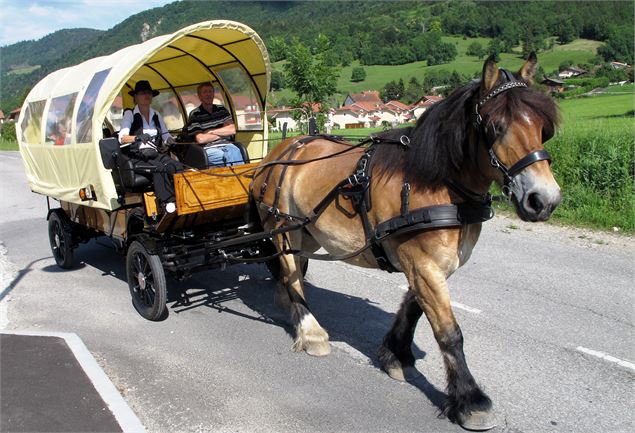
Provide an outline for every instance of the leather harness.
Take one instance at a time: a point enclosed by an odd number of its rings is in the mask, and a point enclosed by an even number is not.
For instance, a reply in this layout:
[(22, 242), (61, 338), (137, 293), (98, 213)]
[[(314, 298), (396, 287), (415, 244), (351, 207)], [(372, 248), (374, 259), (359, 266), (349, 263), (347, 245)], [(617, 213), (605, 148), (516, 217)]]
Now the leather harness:
[[(371, 184), (370, 162), (377, 145), (398, 145), (407, 151), (410, 145), (410, 138), (404, 134), (397, 140), (372, 136), (357, 145), (351, 146), (351, 149), (366, 144), (370, 144), (360, 158), (353, 173), (333, 187), (307, 217), (299, 217), (281, 212), (278, 207), (282, 185), (289, 165), (295, 165), (292, 158), (301, 147), (320, 138), (343, 144), (351, 145), (338, 136), (322, 135), (305, 136), (291, 144), (280, 156), (276, 163), (284, 165), (275, 192), (273, 203), (267, 204), (262, 202), (273, 170), (269, 170), (256, 199), (257, 205), (283, 226), (285, 222), (295, 222), (295, 224), (272, 230), (269, 235), (283, 234), (286, 244), (290, 245), (285, 233), (294, 230), (301, 229), (316, 221), (324, 210), (334, 201), (336, 208), (350, 218), (359, 215), (363, 226), (366, 241), (364, 246), (353, 252), (338, 256), (326, 254), (314, 254), (288, 248), (280, 253), (285, 254), (294, 254), (311, 259), (326, 260), (345, 260), (358, 255), (370, 248), (380, 268), (389, 272), (399, 271), (388, 258), (382, 243), (394, 236), (419, 231), (444, 228), (459, 227), (466, 225), (485, 222), (494, 216), (494, 211), (491, 206), (492, 198), (489, 193), (483, 195), (477, 194), (452, 180), (445, 180), (445, 185), (464, 201), (463, 202), (429, 206), (410, 210), (409, 203), (410, 185), (406, 178), (402, 183), (400, 215), (396, 216), (373, 227), (368, 218), (368, 213), (372, 207), (370, 190)], [(547, 150), (534, 151), (522, 158), (509, 169), (499, 160), (493, 150), (493, 145), (498, 137), (498, 132), (489, 124), (484, 126), (478, 109), (498, 95), (512, 88), (528, 86), (525, 82), (515, 80), (509, 72), (501, 69), (505, 82), (490, 92), (475, 105), (475, 126), (485, 139), (491, 164), (503, 173), (505, 194), (510, 195), (515, 176), (529, 165), (541, 160), (551, 160)], [(350, 212), (341, 205), (340, 199), (351, 201), (354, 212)]]

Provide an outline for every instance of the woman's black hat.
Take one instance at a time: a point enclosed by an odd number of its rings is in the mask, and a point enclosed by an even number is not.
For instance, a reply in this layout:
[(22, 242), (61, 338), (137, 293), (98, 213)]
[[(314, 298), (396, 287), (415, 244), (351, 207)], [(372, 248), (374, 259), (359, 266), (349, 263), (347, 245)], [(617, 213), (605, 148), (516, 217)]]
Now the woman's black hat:
[(151, 91), (153, 95), (153, 96), (157, 96), (160, 92), (156, 90), (152, 89), (151, 85), (150, 84), (147, 80), (140, 80), (142, 81), (138, 81), (135, 85), (135, 89), (128, 92), (130, 94), (129, 95), (133, 96), (137, 93), (141, 91)]

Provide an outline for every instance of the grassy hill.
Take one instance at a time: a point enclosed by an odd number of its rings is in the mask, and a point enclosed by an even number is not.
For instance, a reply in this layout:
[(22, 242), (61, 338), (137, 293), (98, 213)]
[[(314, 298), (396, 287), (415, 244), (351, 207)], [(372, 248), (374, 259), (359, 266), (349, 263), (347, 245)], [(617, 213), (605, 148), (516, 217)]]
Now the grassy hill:
[[(388, 82), (402, 80), (407, 84), (411, 77), (415, 77), (420, 81), (425, 74), (431, 71), (455, 71), (465, 75), (472, 76), (481, 72), (484, 60), (465, 54), (468, 46), (474, 42), (478, 42), (485, 47), (489, 44), (490, 38), (470, 38), (447, 36), (442, 40), (455, 44), (458, 55), (454, 61), (447, 64), (428, 66), (425, 61), (415, 62), (397, 66), (385, 65), (379, 65), (363, 66), (367, 75), (364, 81), (354, 83), (350, 81), (353, 68), (361, 66), (357, 60), (345, 67), (338, 67), (339, 77), (337, 84), (338, 93), (334, 99), (341, 103), (348, 93), (358, 93), (364, 90), (379, 90)], [(597, 49), (603, 43), (584, 39), (577, 39), (568, 44), (556, 45), (551, 49), (538, 54), (539, 65), (546, 71), (553, 71), (558, 69), (559, 65), (566, 61), (570, 61), (575, 64), (589, 62), (597, 55)], [(511, 70), (518, 70), (524, 61), (519, 54), (501, 53), (500, 65)], [(275, 93), (273, 102), (278, 101), (282, 98), (289, 100), (293, 95), (292, 91), (284, 89)], [(273, 65), (274, 69), (281, 70), (284, 62), (278, 62)]]

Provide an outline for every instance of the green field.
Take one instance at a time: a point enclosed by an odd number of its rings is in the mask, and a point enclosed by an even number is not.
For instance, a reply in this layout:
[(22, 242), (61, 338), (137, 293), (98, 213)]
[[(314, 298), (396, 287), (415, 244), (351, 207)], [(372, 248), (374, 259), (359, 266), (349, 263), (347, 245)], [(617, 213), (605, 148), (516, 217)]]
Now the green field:
[[(411, 77), (415, 77), (420, 81), (428, 71), (456, 71), (465, 75), (471, 76), (482, 71), (484, 59), (479, 59), (473, 56), (465, 56), (468, 45), (476, 41), (486, 48), (489, 42), (489, 38), (467, 38), (447, 36), (442, 40), (455, 44), (458, 54), (453, 63), (430, 66), (424, 61), (416, 62), (398, 66), (386, 65), (379, 65), (363, 66), (368, 77), (362, 82), (354, 83), (350, 81), (353, 68), (361, 65), (356, 61), (346, 67), (338, 67), (339, 77), (337, 83), (338, 94), (334, 96), (337, 103), (341, 104), (348, 93), (358, 93), (364, 90), (379, 90), (388, 82), (402, 79), (406, 85)], [(560, 64), (568, 60), (576, 64), (589, 62), (596, 54), (597, 47), (603, 44), (600, 42), (582, 39), (578, 39), (569, 44), (561, 45), (556, 45), (551, 49), (538, 54), (539, 65), (547, 72), (557, 70)], [(499, 65), (511, 70), (518, 70), (524, 62), (520, 54), (502, 53)], [(293, 92), (288, 89), (281, 89), (275, 96), (271, 102), (275, 105), (280, 98), (290, 100), (293, 96)], [(274, 63), (274, 69), (282, 70), (282, 62)]]
[(40, 68), (42, 66), (38, 65), (34, 65), (36, 66), (26, 66), (21, 68), (17, 68), (7, 73), (7, 75), (16, 75), (27, 74), (36, 70)]

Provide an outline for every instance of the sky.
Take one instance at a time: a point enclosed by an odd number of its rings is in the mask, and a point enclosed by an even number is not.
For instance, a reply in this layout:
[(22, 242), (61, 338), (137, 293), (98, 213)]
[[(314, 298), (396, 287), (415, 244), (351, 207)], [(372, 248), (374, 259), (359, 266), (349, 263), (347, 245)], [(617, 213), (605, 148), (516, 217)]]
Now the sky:
[(91, 28), (103, 30), (110, 29), (130, 16), (142, 11), (170, 3), (176, 0), (32, 0), (0, 0), (0, 47), (25, 40), (34, 40), (39, 39), (57, 30), (72, 28)]

